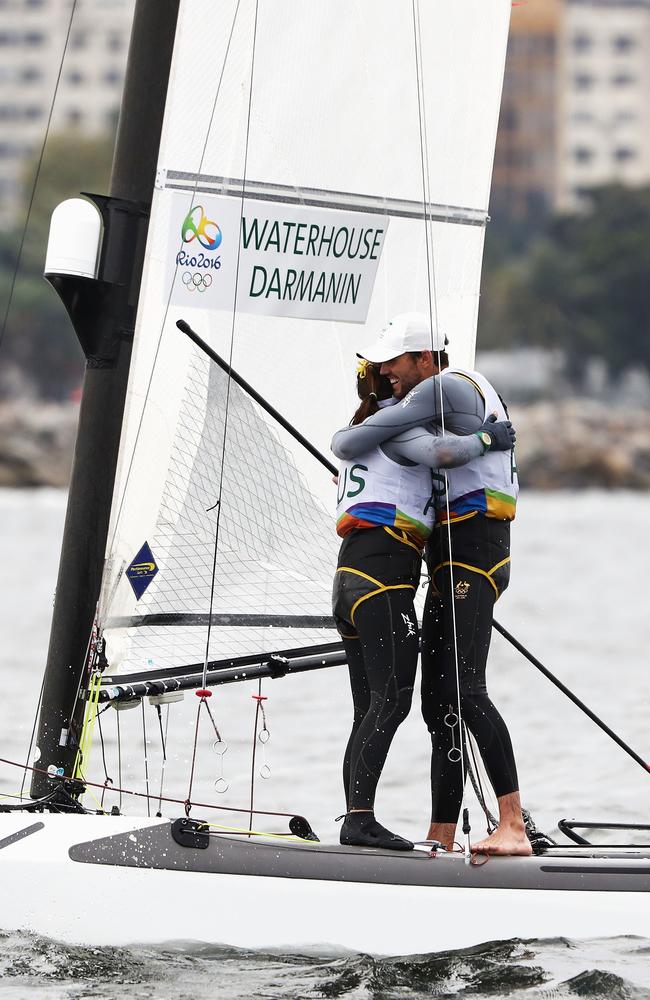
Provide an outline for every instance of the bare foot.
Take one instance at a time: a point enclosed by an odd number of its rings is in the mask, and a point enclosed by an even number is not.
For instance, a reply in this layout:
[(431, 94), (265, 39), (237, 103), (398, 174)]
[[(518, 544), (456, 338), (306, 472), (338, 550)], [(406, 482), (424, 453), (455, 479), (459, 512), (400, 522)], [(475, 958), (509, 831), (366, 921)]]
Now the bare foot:
[(456, 824), (444, 823), (431, 823), (426, 838), (428, 840), (438, 841), (446, 851), (453, 851), (454, 847), (454, 841), (456, 828)]
[(499, 813), (499, 824), (496, 830), (486, 838), (471, 846), (471, 852), (490, 855), (511, 856), (531, 856), (532, 848), (527, 836), (522, 816), (520, 797), (518, 791), (498, 797)]
[(471, 845), (471, 853), (482, 853), (487, 855), (510, 856), (532, 856), (532, 847), (523, 829), (519, 830), (511, 827), (498, 827), (492, 834), (483, 840)]

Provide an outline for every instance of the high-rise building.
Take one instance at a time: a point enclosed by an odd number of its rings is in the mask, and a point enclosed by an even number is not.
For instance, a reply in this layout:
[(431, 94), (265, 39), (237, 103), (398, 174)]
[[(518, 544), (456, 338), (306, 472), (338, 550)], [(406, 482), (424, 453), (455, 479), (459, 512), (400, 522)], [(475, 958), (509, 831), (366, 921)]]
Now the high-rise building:
[(555, 175), (557, 151), (560, 74), (560, 41), (563, 6), (562, 0), (525, 0), (513, 5), (507, 53), (503, 95), (495, 157), (491, 205), (493, 212), (505, 211), (514, 218), (529, 218), (551, 211), (555, 197)]
[(133, 9), (135, 0), (80, 0), (73, 6), (72, 0), (0, 0), (0, 221), (6, 225), (15, 220), (20, 201), (20, 182), (26, 161), (37, 153), (42, 145), (51, 115), (50, 133), (77, 128), (87, 134), (100, 134), (113, 126), (120, 101)]
[(650, 0), (566, 0), (562, 37), (563, 59), (562, 63), (563, 77), (558, 144), (556, 202), (557, 208), (570, 210), (578, 207), (586, 191), (595, 186), (615, 182), (631, 186), (650, 183)]
[(552, 210), (571, 211), (580, 207), (589, 188), (615, 182), (631, 185), (650, 184), (650, 0), (518, 0), (514, 0), (492, 190), (492, 213), (503, 211), (516, 218), (529, 218)]

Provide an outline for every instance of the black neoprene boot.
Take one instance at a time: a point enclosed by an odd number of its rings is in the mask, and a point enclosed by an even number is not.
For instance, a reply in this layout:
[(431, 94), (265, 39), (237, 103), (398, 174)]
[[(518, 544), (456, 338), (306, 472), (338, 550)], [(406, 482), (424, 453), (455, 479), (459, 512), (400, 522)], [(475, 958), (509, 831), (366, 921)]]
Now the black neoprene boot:
[(377, 822), (372, 812), (366, 811), (346, 813), (340, 833), (340, 844), (348, 846), (359, 846), (401, 851), (409, 851), (414, 849), (413, 843), (391, 832)]

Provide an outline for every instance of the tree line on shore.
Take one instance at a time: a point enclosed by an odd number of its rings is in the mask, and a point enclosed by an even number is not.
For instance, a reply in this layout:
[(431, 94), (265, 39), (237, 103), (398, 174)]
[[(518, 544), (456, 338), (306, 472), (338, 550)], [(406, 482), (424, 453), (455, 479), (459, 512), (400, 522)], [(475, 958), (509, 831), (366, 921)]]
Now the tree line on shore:
[[(632, 366), (650, 371), (650, 296), (647, 289), (650, 272), (650, 187), (634, 189), (610, 185), (593, 191), (581, 213), (551, 217), (536, 223), (516, 223), (502, 212), (489, 225), (486, 239), (478, 338), (482, 350), (537, 346), (562, 349), (567, 359), (567, 376), (579, 387), (586, 357), (601, 357), (614, 375)], [(25, 170), (25, 200), (14, 227), (0, 234), (0, 292), (5, 329), (0, 351), (0, 390), (9, 391), (8, 372), (19, 373), (39, 398), (65, 400), (81, 381), (84, 360), (64, 308), (42, 275), (50, 214), (57, 203), (82, 191), (107, 191), (113, 138), (84, 139), (74, 133), (52, 137), (40, 168), (36, 161)]]

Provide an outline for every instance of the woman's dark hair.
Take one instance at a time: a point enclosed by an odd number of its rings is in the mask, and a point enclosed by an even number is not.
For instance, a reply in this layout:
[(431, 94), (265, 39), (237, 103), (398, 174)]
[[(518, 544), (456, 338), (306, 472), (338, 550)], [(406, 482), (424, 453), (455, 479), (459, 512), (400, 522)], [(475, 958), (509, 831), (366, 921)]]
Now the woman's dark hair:
[(379, 409), (378, 401), (388, 399), (392, 396), (392, 388), (387, 377), (380, 374), (380, 365), (373, 364), (361, 358), (357, 370), (357, 392), (361, 402), (350, 422), (353, 426), (360, 423)]

